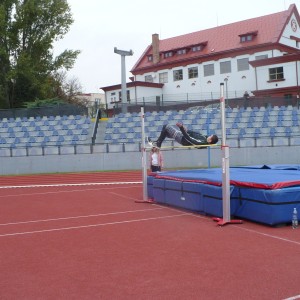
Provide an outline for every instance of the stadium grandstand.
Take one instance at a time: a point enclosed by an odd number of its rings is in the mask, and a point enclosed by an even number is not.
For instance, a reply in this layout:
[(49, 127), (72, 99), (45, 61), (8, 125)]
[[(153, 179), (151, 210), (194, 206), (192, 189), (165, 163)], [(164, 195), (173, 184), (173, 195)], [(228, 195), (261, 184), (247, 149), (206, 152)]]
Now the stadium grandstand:
[[(140, 156), (142, 145), (141, 118), (140, 105), (131, 106), (128, 113), (118, 112), (109, 118), (102, 118), (99, 110), (96, 118), (89, 117), (85, 112), (78, 114), (49, 115), (30, 117), (4, 117), (0, 119), (0, 158), (2, 167), (1, 174), (63, 170), (63, 171), (102, 170), (140, 168)], [(300, 146), (299, 126), (300, 122), (300, 110), (296, 101), (295, 105), (241, 106), (231, 107), (227, 105), (225, 113), (226, 119), (226, 142), (232, 151), (238, 151), (231, 160), (233, 164), (248, 164), (253, 162), (264, 165), (264, 159), (272, 160), (272, 151), (281, 153), (282, 163), (289, 163), (288, 159), (295, 161), (296, 146)], [(145, 134), (154, 140), (158, 136), (163, 125), (181, 122), (189, 128), (205, 134), (215, 134), (221, 137), (221, 114), (218, 103), (199, 105), (191, 102), (188, 107), (173, 105), (156, 107), (151, 105), (145, 105)], [(182, 164), (173, 156), (181, 150), (174, 150), (166, 153), (167, 164), (170, 168), (187, 167), (210, 164), (206, 160), (208, 150), (190, 150), (190, 161), (180, 160)], [(219, 155), (210, 156), (212, 165), (219, 165)], [(24, 171), (19, 164), (21, 158), (25, 161), (31, 161)], [(166, 145), (176, 147), (176, 142), (171, 140), (166, 140)], [(255, 153), (261, 153), (255, 159), (248, 154), (251, 150)], [(38, 162), (43, 157), (43, 166)], [(44, 164), (46, 160), (50, 160), (50, 164)], [(195, 160), (202, 161), (195, 165)], [(15, 162), (19, 167), (12, 167)], [(210, 149), (212, 153), (218, 149)], [(85, 164), (86, 159), (91, 162)], [(40, 166), (35, 170), (35, 165)]]

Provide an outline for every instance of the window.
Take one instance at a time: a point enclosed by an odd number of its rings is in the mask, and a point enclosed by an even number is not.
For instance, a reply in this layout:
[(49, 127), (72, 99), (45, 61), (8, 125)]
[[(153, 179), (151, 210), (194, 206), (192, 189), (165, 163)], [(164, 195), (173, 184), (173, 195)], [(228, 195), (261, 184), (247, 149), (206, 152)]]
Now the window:
[(113, 91), (110, 95), (110, 102), (113, 103), (117, 102), (116, 97), (116, 93), (114, 92)]
[(267, 59), (268, 57), (268, 56), (266, 53), (265, 55), (261, 55), (255, 56), (255, 60)]
[(202, 51), (200, 50), (202, 50), (202, 46), (200, 45), (196, 46), (193, 46), (192, 48), (192, 52)]
[(240, 37), (240, 41), (243, 43), (244, 42), (252, 41), (254, 37), (252, 34), (248, 34), (250, 35), (245, 35)]
[(173, 80), (176, 81), (183, 80), (183, 73), (182, 69), (178, 70), (174, 70), (173, 73)]
[(177, 51), (178, 56), (179, 55), (186, 54), (186, 49), (181, 49)]
[(258, 31), (251, 31), (253, 32), (249, 32), (242, 34), (239, 35), (240, 39), (240, 42), (243, 43), (251, 41), (258, 35)]
[(168, 83), (168, 73), (166, 72), (162, 72), (164, 73), (159, 73), (159, 83)]
[[(127, 101), (130, 102), (130, 90), (128, 90), (126, 91), (127, 97)], [(120, 90), (119, 95), (119, 102), (123, 101), (122, 100), (122, 94)]]
[(277, 67), (275, 68), (270, 68), (269, 71), (269, 80), (272, 81), (276, 80), (280, 80), (284, 79), (283, 67)]
[(249, 59), (248, 58), (244, 58), (242, 59), (237, 59), (237, 70), (240, 71), (249, 70), (249, 62), (248, 64)]
[(231, 63), (230, 61), (226, 61), (224, 62), (220, 62), (220, 74), (229, 73), (231, 73)]
[(145, 78), (145, 82), (153, 82), (153, 76), (151, 75), (146, 75)]
[(190, 67), (192, 68), (188, 68), (188, 77), (189, 79), (194, 78), (198, 78), (198, 67)]
[(148, 55), (148, 61), (151, 62), (153, 61), (153, 56), (152, 55)]
[(173, 56), (173, 52), (165, 52), (164, 55), (165, 58), (172, 57)]
[(207, 64), (209, 65), (204, 65), (204, 76), (210, 76), (214, 75), (215, 71), (214, 73), (214, 64)]

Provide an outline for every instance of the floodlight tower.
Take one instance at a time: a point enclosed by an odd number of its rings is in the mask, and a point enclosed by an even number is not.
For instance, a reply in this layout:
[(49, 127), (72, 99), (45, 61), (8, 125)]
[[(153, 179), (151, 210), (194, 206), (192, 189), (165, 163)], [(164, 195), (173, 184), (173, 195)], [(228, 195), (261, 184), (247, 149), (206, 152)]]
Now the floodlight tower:
[(125, 60), (125, 56), (131, 56), (133, 55), (133, 51), (132, 50), (128, 51), (122, 50), (118, 50), (117, 47), (114, 47), (114, 53), (121, 55), (121, 72), (122, 88), (121, 92), (122, 104), (122, 112), (125, 113), (127, 112), (127, 101), (126, 84), (126, 75)]

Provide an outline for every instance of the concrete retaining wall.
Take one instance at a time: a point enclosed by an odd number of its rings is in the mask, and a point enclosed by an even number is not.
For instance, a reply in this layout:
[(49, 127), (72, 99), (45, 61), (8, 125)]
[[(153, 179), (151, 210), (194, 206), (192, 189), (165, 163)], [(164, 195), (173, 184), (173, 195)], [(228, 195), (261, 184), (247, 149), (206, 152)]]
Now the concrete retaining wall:
[[(108, 153), (102, 152), (90, 154), (74, 154), (25, 156), (13, 157), (0, 157), (0, 175), (50, 173), (93, 171), (116, 170), (133, 170), (142, 169), (142, 154), (138, 151), (132, 151), (130, 152), (122, 152)], [(230, 166), (265, 164), (300, 164), (300, 146), (283, 146), (281, 147), (264, 147), (230, 148)], [(209, 156), (210, 158), (210, 167), (220, 167), (222, 163), (222, 153), (220, 149), (211, 148), (210, 150), (206, 149), (197, 150), (197, 149), (182, 149), (163, 151), (165, 168), (206, 168), (209, 164)], [(148, 154), (147, 156), (147, 166), (148, 164)]]

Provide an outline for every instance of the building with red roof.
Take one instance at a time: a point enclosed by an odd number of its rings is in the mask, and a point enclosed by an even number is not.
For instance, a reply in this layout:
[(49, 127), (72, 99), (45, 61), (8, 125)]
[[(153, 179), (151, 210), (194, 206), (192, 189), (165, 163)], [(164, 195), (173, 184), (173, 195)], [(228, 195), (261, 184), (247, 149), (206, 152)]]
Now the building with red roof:
[[(272, 14), (233, 23), (208, 29), (160, 40), (158, 34), (152, 34), (152, 43), (148, 45), (143, 53), (131, 70), (132, 76), (131, 81), (127, 83), (127, 101), (133, 101), (137, 103), (143, 100), (160, 99), (169, 100), (188, 98), (192, 100), (198, 100), (217, 99), (220, 95), (220, 83), (225, 83), (225, 99), (243, 97), (246, 91), (250, 96), (261, 97), (300, 97), (300, 18), (296, 5), (292, 3), (287, 10)], [(120, 101), (121, 85), (101, 87), (105, 93), (107, 102), (110, 106)]]

